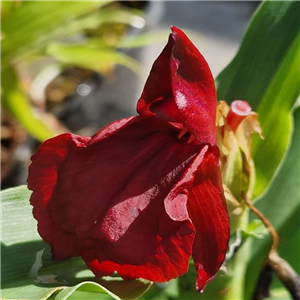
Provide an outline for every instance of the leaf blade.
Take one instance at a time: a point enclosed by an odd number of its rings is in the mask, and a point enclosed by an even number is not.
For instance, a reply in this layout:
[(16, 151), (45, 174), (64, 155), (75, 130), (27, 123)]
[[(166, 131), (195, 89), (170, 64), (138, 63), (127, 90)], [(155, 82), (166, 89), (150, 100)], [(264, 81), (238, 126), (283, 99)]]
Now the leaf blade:
[[(295, 237), (294, 233), (299, 231), (300, 224), (299, 220), (300, 204), (299, 185), (300, 187), (300, 172), (299, 168), (300, 160), (299, 156), (300, 146), (300, 107), (295, 111), (294, 118), (294, 132), (291, 146), (281, 169), (267, 191), (259, 201), (257, 201), (256, 207), (269, 219), (278, 232), (281, 239), (282, 245), (284, 248), (284, 243), (288, 242)], [(248, 266), (245, 288), (246, 294), (245, 296), (247, 300), (253, 291), (254, 286), (268, 250), (270, 246), (270, 239), (252, 240), (251, 251), (251, 260)], [(299, 273), (300, 269), (299, 260), (300, 243), (291, 243), (299, 249), (293, 248), (285, 251), (286, 255), (296, 255), (297, 259), (293, 258), (293, 266)], [(281, 246), (278, 247), (280, 252)]]
[[(230, 64), (223, 70), (216, 80), (219, 99), (230, 101), (241, 99), (248, 101), (254, 110), (258, 111), (259, 117), (266, 140), (260, 140), (255, 136), (253, 148), (253, 156), (257, 172), (256, 182), (254, 190), (254, 198), (259, 196), (265, 191), (281, 162), (290, 141), (291, 131), (291, 119), (290, 114), (299, 94), (300, 80), (296, 73), (299, 72), (299, 37), (300, 21), (298, 17), (300, 10), (300, 2), (265, 1), (261, 5), (251, 22), (236, 56)], [(280, 116), (280, 127), (282, 139), (278, 139), (278, 135), (274, 129)], [(269, 145), (277, 145), (271, 156), (268, 155)], [(272, 108), (272, 114), (267, 110)]]
[(127, 67), (137, 74), (141, 74), (141, 68), (139, 63), (135, 60), (124, 54), (113, 50), (107, 49), (100, 49), (91, 47), (87, 44), (83, 45), (73, 45), (53, 44), (48, 47), (47, 52), (58, 60), (63, 63), (75, 65), (81, 67), (87, 68), (93, 70), (97, 72), (104, 73), (110, 70), (115, 64), (119, 64)]
[(56, 135), (56, 133), (46, 125), (40, 116), (35, 112), (30, 104), (28, 99), (19, 86), (17, 79), (12, 68), (8, 67), (1, 70), (2, 82), (1, 81), (2, 89), (2, 101), (1, 105), (23, 126), (26, 131), (38, 140), (42, 142)]
[(83, 2), (77, 1), (27, 1), (22, 3), (2, 20), (2, 29), (6, 38), (2, 42), (2, 51), (3, 59), (9, 60), (22, 51), (27, 48), (38, 44), (38, 47), (40, 47), (49, 41), (55, 31), (60, 28), (64, 28), (63, 24), (65, 24), (73, 19), (109, 2), (110, 1), (100, 1), (102, 2), (92, 1)]

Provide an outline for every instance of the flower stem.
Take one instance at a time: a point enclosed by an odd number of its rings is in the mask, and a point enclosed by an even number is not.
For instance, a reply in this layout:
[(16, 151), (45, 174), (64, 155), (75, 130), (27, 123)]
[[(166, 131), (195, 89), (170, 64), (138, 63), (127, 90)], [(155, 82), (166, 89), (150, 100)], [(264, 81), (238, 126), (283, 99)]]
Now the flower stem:
[[(227, 300), (238, 299), (236, 300), (244, 299), (244, 288), (245, 284), (246, 272), (250, 257), (251, 248), (250, 240), (248, 240), (244, 243), (243, 243), (239, 249), (234, 255), (232, 259), (230, 259), (227, 265), (228, 270), (228, 274), (230, 274), (231, 279), (229, 284), (229, 288), (225, 298), (223, 298)], [(246, 210), (242, 216), (241, 223), (241, 228), (246, 229), (248, 225), (249, 221), (249, 214)]]
[(269, 220), (265, 217), (263, 213), (262, 213), (256, 208), (253, 205), (249, 199), (246, 194), (243, 194), (243, 199), (246, 204), (249, 208), (262, 222), (265, 226), (269, 232), (272, 239), (272, 243), (270, 251), (276, 251), (278, 247), (279, 239), (278, 233)]

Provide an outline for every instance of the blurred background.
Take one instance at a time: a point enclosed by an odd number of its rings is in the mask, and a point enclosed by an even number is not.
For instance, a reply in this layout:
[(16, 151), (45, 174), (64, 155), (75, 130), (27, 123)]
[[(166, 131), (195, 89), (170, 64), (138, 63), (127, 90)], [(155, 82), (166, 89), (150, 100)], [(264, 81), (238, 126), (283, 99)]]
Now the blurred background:
[(1, 1), (1, 34), (2, 43), (1, 60), (2, 92), (1, 113), (1, 189), (26, 183), (27, 173), (30, 157), (43, 140), (64, 132), (72, 132), (77, 134), (90, 136), (104, 126), (115, 120), (136, 114), (135, 107), (153, 62), (162, 50), (167, 41), (171, 24), (185, 31), (207, 60), (215, 77), (231, 61), (238, 49), (248, 23), (260, 2), (254, 1), (104, 1), (97, 2), (26, 1)]

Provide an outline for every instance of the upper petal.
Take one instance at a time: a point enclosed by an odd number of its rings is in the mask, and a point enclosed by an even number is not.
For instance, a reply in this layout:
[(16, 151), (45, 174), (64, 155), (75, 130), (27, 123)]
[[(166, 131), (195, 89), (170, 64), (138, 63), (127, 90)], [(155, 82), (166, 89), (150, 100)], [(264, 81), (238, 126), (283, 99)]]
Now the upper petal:
[[(34, 206), (34, 212), (39, 224), (39, 231), (43, 238), (51, 244), (56, 258), (65, 258), (80, 253), (93, 272), (98, 276), (108, 275), (115, 271), (125, 278), (144, 278), (155, 281), (166, 281), (187, 272), (189, 256), (192, 252), (192, 245), (194, 238), (194, 228), (186, 211), (181, 219), (172, 219), (165, 209), (164, 198), (178, 196), (171, 192), (178, 182), (184, 183), (184, 175), (198, 154), (200, 146), (188, 144), (184, 138), (178, 140), (179, 128), (153, 117), (135, 117), (106, 127), (92, 138), (83, 139), (83, 143), (78, 144), (79, 137), (72, 135), (59, 136), (45, 143), (49, 146), (42, 146), (32, 159), (33, 163), (30, 168), (29, 188), (33, 190), (31, 202)], [(48, 170), (53, 170), (56, 176), (47, 177)], [(51, 184), (51, 189), (46, 189), (47, 184)], [(48, 156), (52, 157), (48, 163)], [(67, 238), (71, 236), (71, 243)], [(45, 226), (44, 217), (47, 222)]]
[(142, 115), (154, 114), (160, 118), (175, 122), (183, 123), (186, 128), (195, 136), (200, 143), (208, 143), (212, 145), (216, 144), (216, 125), (215, 127), (217, 101), (214, 80), (208, 65), (202, 55), (182, 31), (173, 26), (168, 43), (160, 55), (154, 63), (140, 99), (137, 105), (138, 112)]
[(228, 245), (230, 228), (229, 219), (225, 200), (222, 185), (219, 162), (219, 149), (215, 146), (209, 147), (196, 173), (194, 183), (189, 195), (188, 206), (189, 215), (196, 230), (196, 234), (193, 247), (193, 257), (197, 273), (196, 287), (198, 291), (203, 291), (208, 282), (212, 280), (221, 266), (224, 260)]

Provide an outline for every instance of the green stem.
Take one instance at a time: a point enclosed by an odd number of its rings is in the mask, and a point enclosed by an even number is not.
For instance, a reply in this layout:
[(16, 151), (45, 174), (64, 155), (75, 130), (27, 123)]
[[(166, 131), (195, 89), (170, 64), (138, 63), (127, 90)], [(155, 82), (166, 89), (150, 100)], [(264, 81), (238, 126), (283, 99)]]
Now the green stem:
[[(250, 239), (247, 239), (244, 244), (242, 244), (231, 260), (229, 262), (227, 266), (228, 270), (228, 274), (230, 275), (231, 279), (229, 284), (229, 288), (224, 299), (233, 300), (244, 300), (244, 290), (246, 273), (247, 267), (250, 257), (250, 251), (251, 243)], [(241, 229), (244, 230), (248, 227), (249, 221), (249, 211), (250, 210), (246, 209), (242, 217), (241, 222)]]

